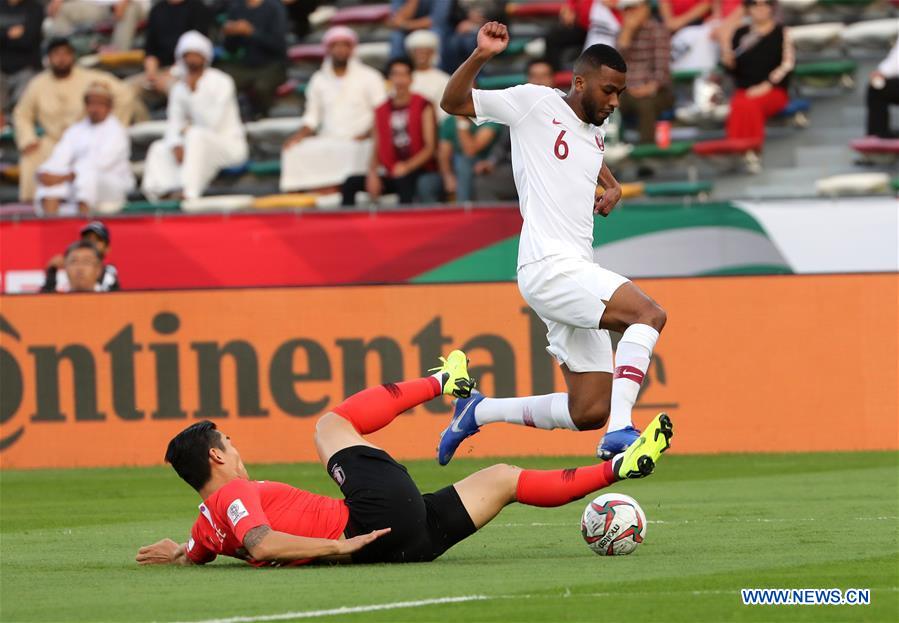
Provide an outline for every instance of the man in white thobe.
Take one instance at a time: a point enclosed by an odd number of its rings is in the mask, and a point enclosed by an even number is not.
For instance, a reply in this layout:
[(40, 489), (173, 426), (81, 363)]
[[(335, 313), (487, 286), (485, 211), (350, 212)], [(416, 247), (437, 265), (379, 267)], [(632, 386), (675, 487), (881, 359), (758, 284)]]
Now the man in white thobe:
[(209, 66), (213, 56), (211, 41), (197, 31), (189, 31), (181, 36), (176, 47), (177, 64), (175, 70), (180, 76), (169, 94), (166, 131), (163, 138), (152, 143), (148, 151), (141, 191), (151, 200), (169, 196), (191, 199), (199, 198), (221, 169), (240, 165), (248, 159), (248, 148), (244, 129), (240, 119), (235, 86), (230, 76)]
[(418, 30), (411, 33), (406, 37), (405, 45), (414, 67), (411, 91), (423, 96), (431, 102), (437, 114), (438, 126), (448, 115), (440, 106), (440, 101), (451, 76), (435, 66), (440, 43), (439, 37), (435, 32), (428, 30)]
[(326, 31), (323, 41), (327, 51), (327, 57), (321, 69), (312, 76), (306, 94), (306, 106), (301, 129), (286, 141), (282, 153), (282, 168), (280, 185), (282, 191), (307, 190), (338, 186), (349, 176), (364, 174), (367, 170), (371, 155), (371, 133), (374, 121), (374, 110), (386, 100), (385, 80), (379, 72), (354, 59), (352, 55), (358, 40), (354, 31), (344, 26), (336, 26)]
[(96, 82), (89, 85), (84, 95), (86, 117), (68, 128), (54, 148), (49, 159), (38, 168), (37, 176), (36, 207), (38, 212), (49, 215), (115, 211), (120, 208), (130, 190), (134, 189), (134, 180), (130, 166), (130, 141), (126, 129), (112, 113), (113, 97), (110, 87), (102, 82)]

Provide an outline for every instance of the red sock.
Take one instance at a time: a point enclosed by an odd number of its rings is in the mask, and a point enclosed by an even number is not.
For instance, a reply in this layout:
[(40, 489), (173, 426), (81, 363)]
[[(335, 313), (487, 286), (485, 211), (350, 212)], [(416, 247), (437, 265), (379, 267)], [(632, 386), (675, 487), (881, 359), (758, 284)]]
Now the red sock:
[(372, 433), (386, 426), (401, 413), (441, 394), (442, 387), (435, 377), (426, 377), (394, 384), (390, 383), (364, 390), (349, 397), (342, 403), (333, 408), (334, 412), (348, 420), (360, 434)]
[(571, 469), (555, 470), (523, 470), (520, 474), (517, 485), (516, 498), (519, 503), (542, 507), (553, 507), (560, 506), (581, 498), (590, 493), (609, 486), (617, 480), (612, 467), (612, 461), (599, 464)]

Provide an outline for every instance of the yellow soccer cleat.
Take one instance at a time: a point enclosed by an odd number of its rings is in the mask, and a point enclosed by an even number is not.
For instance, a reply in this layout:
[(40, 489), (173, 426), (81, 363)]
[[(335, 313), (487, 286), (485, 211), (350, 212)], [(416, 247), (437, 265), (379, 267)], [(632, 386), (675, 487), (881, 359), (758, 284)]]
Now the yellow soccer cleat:
[(454, 350), (445, 358), (440, 356), (442, 366), (430, 369), (429, 372), (441, 373), (442, 394), (460, 398), (468, 398), (476, 385), (474, 381), (469, 375), (467, 369), (468, 358), (462, 350)]
[(642, 478), (652, 473), (659, 458), (670, 446), (670, 442), (673, 435), (673, 427), (670, 417), (664, 413), (660, 413), (646, 428), (640, 436), (623, 452), (612, 459), (613, 470), (618, 479), (633, 478)]

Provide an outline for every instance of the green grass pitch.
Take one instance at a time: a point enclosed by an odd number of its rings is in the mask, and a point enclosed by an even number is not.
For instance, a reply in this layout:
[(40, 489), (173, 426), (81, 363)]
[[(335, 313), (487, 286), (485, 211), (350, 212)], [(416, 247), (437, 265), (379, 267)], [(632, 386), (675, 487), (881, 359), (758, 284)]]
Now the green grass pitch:
[[(195, 621), (247, 617), (246, 622), (291, 612), (333, 621), (622, 621), (899, 621), (899, 453), (771, 455), (666, 456), (651, 479), (616, 484), (611, 490), (633, 495), (643, 506), (649, 521), (647, 540), (633, 556), (598, 558), (581, 541), (578, 524), (584, 501), (553, 510), (512, 505), (493, 523), (431, 564), (257, 569), (223, 558), (204, 568), (140, 568), (132, 560), (138, 546), (165, 536), (185, 540), (199, 501), (169, 468), (14, 472), (0, 473), (0, 621)], [(746, 587), (871, 588), (869, 606), (742, 606), (738, 589)], [(252, 466), (253, 478), (280, 480), (332, 496), (340, 493), (317, 464)], [(408, 467), (423, 490), (436, 489), (490, 462), (459, 459), (444, 469), (431, 462), (411, 462)], [(320, 612), (339, 608), (480, 595), (480, 600), (338, 614)], [(510, 461), (529, 467), (568, 467), (577, 460), (521, 457)]]

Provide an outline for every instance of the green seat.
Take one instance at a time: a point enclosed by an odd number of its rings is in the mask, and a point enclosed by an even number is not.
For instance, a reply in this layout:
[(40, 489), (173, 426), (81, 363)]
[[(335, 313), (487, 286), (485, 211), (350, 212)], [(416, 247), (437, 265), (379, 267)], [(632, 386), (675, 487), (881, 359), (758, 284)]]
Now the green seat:
[(896, 177), (891, 180), (891, 187), (894, 191), (899, 192), (899, 177)]
[(125, 204), (121, 211), (122, 213), (139, 214), (163, 212), (180, 212), (180, 201), (176, 200), (167, 200), (158, 202), (142, 201), (133, 201)]
[(677, 158), (684, 157), (692, 151), (694, 143), (689, 141), (677, 141), (672, 143), (666, 150), (652, 143), (640, 144), (634, 146), (628, 157), (633, 160), (671, 158)]
[(675, 182), (664, 182), (649, 184), (645, 184), (645, 194), (650, 197), (695, 197), (705, 193), (711, 192), (713, 188), (713, 183), (709, 181), (679, 181)]
[(837, 59), (833, 60), (821, 61), (797, 64), (792, 74), (797, 77), (836, 77), (854, 73), (857, 68), (857, 63), (849, 59)]
[(672, 71), (672, 79), (676, 82), (692, 82), (702, 74), (702, 70), (691, 69), (687, 70)]
[(478, 79), (477, 84), (478, 88), (483, 89), (502, 89), (526, 83), (527, 78), (525, 73), (517, 73), (515, 74), (509, 74), (489, 76), (483, 76)]
[(501, 54), (501, 56), (515, 56), (523, 53), (528, 42), (528, 39), (517, 38), (510, 41), (506, 49)]
[(276, 160), (254, 161), (249, 164), (249, 172), (256, 177), (260, 177), (279, 176), (281, 172), (281, 161), (277, 159)]
[(15, 140), (15, 134), (14, 130), (12, 126), (8, 126), (1, 129), (0, 132), (0, 141), (9, 141), (11, 142)]

